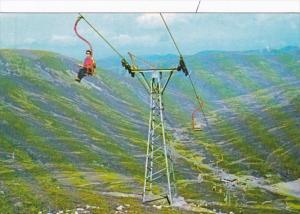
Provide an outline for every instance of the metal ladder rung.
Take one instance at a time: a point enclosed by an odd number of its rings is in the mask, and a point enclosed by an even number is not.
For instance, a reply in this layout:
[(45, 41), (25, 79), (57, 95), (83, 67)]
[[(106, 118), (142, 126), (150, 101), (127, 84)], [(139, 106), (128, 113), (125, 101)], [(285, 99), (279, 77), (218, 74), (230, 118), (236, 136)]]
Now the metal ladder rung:
[(161, 136), (161, 134), (157, 135), (156, 137), (152, 137), (152, 141), (154, 141), (158, 140)]
[(159, 123), (154, 127), (152, 128), (155, 129), (162, 125), (161, 121), (160, 123)]
[[(162, 169), (152, 174), (152, 182), (153, 180), (154, 175), (156, 175), (164, 171), (165, 170), (167, 169), (165, 168), (163, 169)], [(149, 180), (150, 177), (151, 179), (151, 175), (148, 175), (146, 178), (146, 180)]]
[(160, 156), (155, 156), (157, 157), (153, 158), (153, 162), (157, 163), (155, 161), (160, 158), (164, 158)]
[(152, 177), (155, 175), (160, 173), (164, 171), (165, 170), (167, 169), (165, 168), (162, 169), (152, 174)]
[(154, 181), (166, 175), (164, 174), (161, 175), (156, 177), (151, 180)]
[(163, 146), (160, 146), (158, 147), (154, 150), (151, 152), (154, 153), (160, 150), (163, 150)]

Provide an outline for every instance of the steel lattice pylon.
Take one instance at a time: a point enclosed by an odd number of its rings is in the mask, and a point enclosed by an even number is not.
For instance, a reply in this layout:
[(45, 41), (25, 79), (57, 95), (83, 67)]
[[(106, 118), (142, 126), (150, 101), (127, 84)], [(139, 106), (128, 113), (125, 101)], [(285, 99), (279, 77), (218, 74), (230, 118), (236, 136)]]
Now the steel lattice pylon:
[[(84, 16), (79, 13), (80, 16), (75, 23), (74, 29), (76, 34), (88, 44), (92, 48), (89, 43), (76, 32), (76, 26), (82, 18), (96, 33), (120, 58), (122, 66), (125, 68), (132, 77), (138, 76), (142, 77), (139, 80), (150, 95), (150, 114), (149, 125), (145, 171), (143, 195), (143, 201), (146, 202), (160, 199), (162, 197), (154, 199), (152, 196), (160, 195), (164, 198), (167, 198), (171, 206), (176, 192), (175, 179), (173, 165), (171, 158), (171, 153), (170, 146), (166, 141), (166, 137), (164, 123), (164, 110), (162, 100), (162, 96), (173, 74), (174, 73), (182, 71), (185, 75), (189, 77), (192, 86), (198, 103), (205, 119), (204, 113), (202, 109), (202, 104), (196, 91), (196, 89), (185, 63), (184, 59), (166, 22), (162, 14), (160, 13), (163, 22), (179, 54), (179, 61), (177, 66), (172, 68), (158, 68), (149, 63), (144, 60), (140, 60), (149, 67), (145, 68), (139, 68), (136, 63), (136, 58), (133, 54), (128, 53), (133, 64), (129, 64), (125, 58)], [(168, 74), (168, 77), (162, 87), (161, 82), (162, 73)], [(152, 73), (150, 84), (146, 77), (145, 73)], [(156, 183), (159, 185), (152, 185)]]
[(173, 199), (176, 192), (175, 179), (174, 171), (171, 156), (171, 151), (169, 145), (166, 141), (166, 137), (164, 123), (164, 110), (162, 98), (161, 73), (153, 72), (150, 87), (150, 109), (149, 126), (146, 158), (145, 167), (144, 187), (143, 192), (143, 202), (147, 202), (161, 199), (166, 198), (172, 206)]

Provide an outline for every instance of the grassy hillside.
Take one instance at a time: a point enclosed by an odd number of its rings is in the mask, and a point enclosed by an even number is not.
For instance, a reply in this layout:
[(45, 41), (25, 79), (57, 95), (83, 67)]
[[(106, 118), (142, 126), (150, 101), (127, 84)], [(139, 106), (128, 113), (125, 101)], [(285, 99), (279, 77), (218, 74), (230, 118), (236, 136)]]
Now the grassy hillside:
[[(192, 211), (173, 209), (165, 207), (162, 210), (140, 204), (139, 194), (142, 190), (144, 170), (144, 155), (146, 147), (148, 112), (148, 98), (136, 79), (132, 78), (125, 72), (117, 71), (100, 62), (96, 77), (87, 77), (79, 84), (73, 80), (78, 69), (76, 60), (50, 52), (30, 50), (0, 50), (0, 174), (0, 213), (21, 213), (56, 212), (83, 208), (92, 213), (114, 213), (117, 206), (127, 204), (126, 209), (130, 213), (179, 213)], [(184, 197), (187, 202), (211, 210), (229, 211), (251, 213), (296, 213), (300, 211), (300, 192), (298, 188), (300, 181), (300, 130), (300, 50), (294, 47), (267, 52), (252, 51), (246, 52), (205, 52), (187, 57), (187, 63), (200, 94), (206, 102), (206, 113), (210, 124), (201, 132), (192, 132), (191, 127), (191, 112), (197, 107), (188, 80), (181, 74), (175, 75), (164, 100), (167, 112), (168, 136), (175, 154), (175, 170), (179, 195)], [(229, 186), (223, 181), (227, 178), (237, 178), (237, 184)], [(170, 61), (177, 61), (168, 57), (160, 57), (161, 63), (165, 65)], [(129, 197), (120, 197), (123, 192)], [(199, 182), (199, 174), (203, 181)]]

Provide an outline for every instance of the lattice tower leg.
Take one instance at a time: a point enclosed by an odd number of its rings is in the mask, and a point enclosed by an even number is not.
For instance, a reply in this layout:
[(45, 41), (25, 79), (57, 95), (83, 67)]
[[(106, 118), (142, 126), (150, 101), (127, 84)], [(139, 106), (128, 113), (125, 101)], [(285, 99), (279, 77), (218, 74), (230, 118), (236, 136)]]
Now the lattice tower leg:
[(175, 183), (175, 179), (172, 161), (171, 158), (171, 152), (168, 145), (166, 141), (164, 122), (164, 110), (161, 91), (160, 75), (153, 75), (151, 82), (150, 106), (149, 127), (148, 134), (147, 151), (145, 165), (145, 174), (144, 181), (143, 198), (143, 202), (147, 202), (161, 199), (165, 198), (172, 205), (174, 195), (176, 191)]

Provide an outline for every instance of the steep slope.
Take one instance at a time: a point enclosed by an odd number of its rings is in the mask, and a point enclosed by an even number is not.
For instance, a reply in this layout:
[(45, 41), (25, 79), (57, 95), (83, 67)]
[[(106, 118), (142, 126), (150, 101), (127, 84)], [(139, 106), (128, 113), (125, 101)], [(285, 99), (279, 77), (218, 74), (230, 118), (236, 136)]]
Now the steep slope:
[[(153, 212), (153, 208), (141, 206), (137, 199), (111, 197), (107, 196), (106, 192), (140, 193), (143, 179), (145, 145), (147, 134), (148, 99), (139, 83), (124, 72), (114, 70), (118, 66), (98, 63), (106, 69), (98, 69), (96, 77), (88, 77), (80, 84), (73, 81), (77, 69), (76, 60), (51, 52), (24, 50), (1, 50), (0, 55), (0, 125), (1, 147), (1, 169), (0, 188), (2, 192), (0, 206), (12, 213), (18, 210), (30, 212), (65, 209), (72, 209), (77, 206), (93, 205), (101, 207), (96, 212), (108, 212), (120, 203), (130, 203), (132, 213)], [(187, 57), (187, 63), (191, 70), (195, 83), (206, 103), (209, 126), (202, 132), (192, 132), (190, 127), (191, 113), (196, 107), (191, 88), (187, 80), (183, 81), (184, 76), (180, 73), (175, 76), (165, 97), (169, 135), (173, 140), (172, 146), (174, 150), (178, 193), (188, 201), (224, 211), (237, 210), (269, 212), (291, 212), (299, 210), (299, 196), (287, 191), (274, 191), (273, 184), (297, 180), (300, 176), (300, 136), (298, 132), (300, 124), (300, 72), (300, 51), (295, 47), (267, 52), (206, 52)], [(177, 60), (171, 55), (166, 57), (151, 57), (164, 65)], [(238, 178), (238, 184), (229, 187), (224, 181), (228, 177)], [(13, 153), (16, 158), (12, 161), (9, 155)], [(167, 209), (164, 212), (176, 212)], [(230, 194), (231, 201), (227, 202)]]
[[(134, 192), (137, 185), (140, 186), (142, 179), (140, 172), (144, 169), (139, 163), (142, 159), (132, 154), (143, 154), (143, 144), (138, 141), (144, 137), (137, 130), (136, 126), (147, 126), (137, 120), (142, 121), (138, 107), (133, 106), (135, 99), (124, 101), (116, 96), (112, 92), (108, 82), (103, 82), (97, 78), (86, 84), (79, 85), (74, 82), (75, 61), (56, 54), (39, 51), (18, 51), (2, 50), (1, 55), (1, 127), (0, 129), (2, 152), (14, 152), (17, 161), (11, 164), (1, 164), (3, 175), (7, 170), (7, 175), (1, 178), (4, 187), (9, 188), (5, 194), (10, 201), (14, 204), (21, 200), (24, 207), (39, 209), (74, 206), (78, 203), (100, 203), (107, 208), (109, 203), (103, 203), (100, 195), (96, 194), (95, 191), (121, 191)], [(16, 175), (20, 179), (21, 191), (15, 185), (15, 179), (10, 179)], [(93, 183), (97, 184), (95, 189)]]

